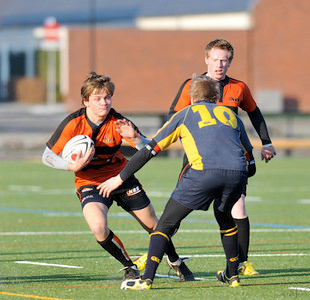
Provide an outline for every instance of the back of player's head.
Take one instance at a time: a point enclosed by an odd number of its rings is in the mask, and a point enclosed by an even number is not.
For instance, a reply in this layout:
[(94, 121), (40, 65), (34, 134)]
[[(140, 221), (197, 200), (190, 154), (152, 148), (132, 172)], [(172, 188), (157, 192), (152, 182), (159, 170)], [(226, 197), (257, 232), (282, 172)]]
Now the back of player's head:
[(100, 92), (104, 90), (107, 93), (112, 97), (114, 93), (115, 87), (114, 83), (110, 81), (110, 77), (103, 75), (98, 75), (94, 72), (90, 72), (87, 76), (85, 80), (82, 85), (81, 90), (82, 103), (84, 104), (84, 100), (88, 100), (90, 95), (94, 92)]
[(219, 95), (219, 91), (217, 82), (214, 81), (205, 76), (199, 76), (197, 77), (194, 73), (190, 87), (189, 93), (195, 104), (196, 101), (203, 100), (207, 100), (215, 103), (218, 99)]
[(205, 49), (205, 56), (207, 59), (210, 55), (210, 54), (211, 49), (217, 48), (228, 51), (228, 59), (230, 63), (233, 59), (234, 55), (234, 50), (232, 46), (227, 40), (221, 39), (216, 39), (207, 44), (207, 45)]

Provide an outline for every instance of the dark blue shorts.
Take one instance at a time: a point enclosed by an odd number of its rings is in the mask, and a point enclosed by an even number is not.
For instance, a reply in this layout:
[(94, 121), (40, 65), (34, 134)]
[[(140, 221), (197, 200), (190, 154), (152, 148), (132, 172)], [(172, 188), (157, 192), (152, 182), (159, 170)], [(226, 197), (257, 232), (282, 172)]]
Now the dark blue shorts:
[(233, 204), (241, 197), (241, 192), (246, 184), (247, 176), (246, 172), (231, 170), (195, 170), (190, 168), (177, 184), (177, 186), (172, 194), (172, 198), (187, 208), (195, 210), (207, 210), (214, 199), (219, 199), (221, 203), (219, 207), (219, 211), (224, 211), (232, 207), (232, 202)]
[(90, 202), (97, 202), (105, 204), (109, 209), (114, 201), (126, 211), (128, 212), (142, 209), (146, 207), (150, 204), (150, 201), (142, 187), (139, 181), (133, 176), (126, 181), (118, 188), (111, 193), (110, 197), (104, 197), (100, 195), (96, 185), (88, 185), (80, 187), (78, 191), (77, 190), (77, 195), (80, 200), (82, 208), (83, 209), (86, 204)]
[[(183, 164), (182, 169), (179, 175), (178, 181), (180, 181), (183, 175), (184, 177), (185, 175), (191, 168), (191, 166), (189, 164), (188, 159), (186, 155), (184, 155), (183, 158)], [(241, 193), (242, 194), (246, 196), (247, 186), (248, 180), (246, 180), (245, 184), (242, 186), (240, 191)]]

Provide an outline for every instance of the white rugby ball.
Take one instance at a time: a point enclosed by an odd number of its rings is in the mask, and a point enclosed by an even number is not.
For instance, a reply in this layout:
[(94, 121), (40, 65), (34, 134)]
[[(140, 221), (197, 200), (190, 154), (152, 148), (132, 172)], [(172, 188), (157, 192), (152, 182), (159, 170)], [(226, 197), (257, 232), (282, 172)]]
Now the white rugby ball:
[(62, 158), (71, 163), (75, 161), (78, 153), (81, 151), (81, 157), (83, 157), (87, 152), (90, 148), (94, 146), (94, 142), (93, 141), (89, 136), (85, 135), (77, 135), (68, 141), (63, 149), (62, 154)]

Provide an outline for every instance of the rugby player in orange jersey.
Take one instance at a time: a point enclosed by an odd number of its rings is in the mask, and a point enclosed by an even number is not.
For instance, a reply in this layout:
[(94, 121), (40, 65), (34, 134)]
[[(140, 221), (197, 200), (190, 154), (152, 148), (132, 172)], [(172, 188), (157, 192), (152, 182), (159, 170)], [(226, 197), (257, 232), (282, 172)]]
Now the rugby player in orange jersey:
[[(247, 85), (242, 81), (228, 77), (226, 74), (232, 62), (234, 54), (234, 50), (232, 46), (228, 41), (221, 39), (212, 40), (206, 47), (205, 52), (205, 62), (208, 70), (204, 75), (214, 80), (218, 83), (220, 91), (220, 96), (217, 104), (226, 106), (230, 108), (237, 114), (238, 112), (238, 107), (247, 112), (252, 124), (260, 138), (263, 146), (261, 150), (261, 157), (267, 163), (277, 154), (271, 142), (263, 115), (256, 104)], [(250, 225), (245, 205), (246, 187), (245, 186), (240, 199), (234, 206), (232, 210), (232, 215), (238, 227), (239, 243), (239, 274), (244, 275), (258, 275), (258, 273), (248, 261), (248, 254), (250, 238)], [(169, 113), (170, 117), (177, 112), (190, 105), (191, 101), (189, 93), (191, 79), (188, 79), (183, 82), (170, 108)], [(184, 157), (184, 162), (180, 177), (185, 173), (188, 163), (186, 156)]]
[[(109, 197), (100, 196), (97, 186), (102, 182), (118, 174), (127, 164), (127, 160), (120, 150), (122, 139), (126, 140), (134, 147), (138, 149), (142, 148), (150, 141), (142, 135), (137, 127), (131, 122), (112, 108), (112, 98), (115, 87), (108, 77), (91, 72), (81, 86), (82, 108), (70, 114), (63, 120), (47, 143), (42, 157), (43, 163), (51, 167), (75, 172), (75, 185), (85, 219), (100, 245), (123, 265), (125, 272), (124, 279), (133, 279), (139, 276), (139, 271), (136, 265), (145, 265), (146, 255), (142, 256), (140, 261), (133, 262), (127, 254), (123, 244), (108, 226), (108, 211), (114, 201), (137, 220), (147, 232), (151, 233), (157, 225), (157, 220), (154, 209), (139, 181), (133, 175)], [(72, 164), (59, 157), (66, 143), (73, 137), (82, 134), (90, 137), (94, 142), (94, 146), (82, 158), (80, 153)], [(176, 252), (172, 241), (168, 247), (166, 253), (171, 263), (169, 267), (174, 269), (182, 280), (194, 280), (194, 276)]]

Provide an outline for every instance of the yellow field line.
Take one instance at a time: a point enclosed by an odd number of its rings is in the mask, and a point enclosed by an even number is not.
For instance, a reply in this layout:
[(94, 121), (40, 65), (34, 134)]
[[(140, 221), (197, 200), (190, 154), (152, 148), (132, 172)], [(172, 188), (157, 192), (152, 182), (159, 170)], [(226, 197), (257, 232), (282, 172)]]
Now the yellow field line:
[(0, 294), (5, 295), (9, 295), (22, 297), (27, 298), (39, 299), (50, 300), (75, 300), (73, 299), (65, 299), (49, 297), (38, 296), (34, 295), (29, 295), (13, 293), (4, 292), (0, 292)]

